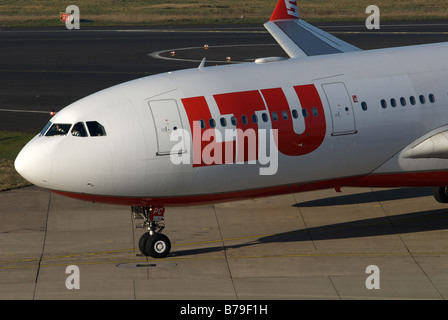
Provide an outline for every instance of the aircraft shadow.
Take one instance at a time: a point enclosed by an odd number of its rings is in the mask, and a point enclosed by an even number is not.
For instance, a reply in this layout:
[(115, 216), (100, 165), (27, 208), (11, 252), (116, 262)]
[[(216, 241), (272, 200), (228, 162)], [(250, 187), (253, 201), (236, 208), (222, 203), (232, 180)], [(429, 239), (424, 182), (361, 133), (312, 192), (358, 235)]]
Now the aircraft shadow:
[(274, 243), (299, 242), (359, 238), (423, 232), (429, 231), (444, 230), (448, 229), (448, 208), (446, 209), (441, 209), (376, 218), (372, 218), (349, 222), (325, 225), (317, 227), (300, 229), (293, 231), (262, 237), (245, 243), (235, 244), (228, 244), (211, 247), (181, 250), (172, 252), (170, 256), (179, 256), (196, 255), (208, 253), (219, 252), (228, 249), (234, 249), (262, 244)]
[(367, 203), (384, 201), (399, 200), (422, 197), (432, 196), (432, 188), (400, 188), (398, 189), (393, 189), (377, 191), (371, 191), (363, 193), (337, 196), (309, 201), (299, 203), (292, 205), (295, 207), (309, 207), (326, 206), (345, 205)]

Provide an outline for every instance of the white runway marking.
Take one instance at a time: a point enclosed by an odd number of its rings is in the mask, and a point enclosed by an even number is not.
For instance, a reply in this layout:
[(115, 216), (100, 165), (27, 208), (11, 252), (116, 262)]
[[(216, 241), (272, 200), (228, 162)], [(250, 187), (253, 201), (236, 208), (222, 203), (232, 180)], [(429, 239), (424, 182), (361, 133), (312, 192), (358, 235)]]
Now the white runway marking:
[[(189, 50), (197, 50), (199, 49), (206, 50), (202, 47), (185, 47), (183, 48), (179, 48), (169, 49), (158, 51), (148, 54), (150, 56), (157, 59), (180, 61), (197, 62), (201, 62), (202, 58), (200, 59), (189, 59), (161, 56), (165, 53), (184, 51)], [(227, 45), (209, 46), (209, 50), (215, 48), (223, 48), (240, 47), (263, 46), (275, 46), (278, 44), (240, 44), (236, 45)], [(215, 60), (206, 60), (206, 62), (217, 63), (221, 63), (226, 62), (223, 57), (223, 60), (219, 61)], [(249, 61), (230, 61), (226, 63), (243, 63)], [(254, 60), (255, 62), (255, 57)]]
[(0, 109), (0, 112), (8, 112), (25, 113), (37, 113), (46, 114), (50, 114), (51, 111), (47, 111), (29, 110), (11, 109)]

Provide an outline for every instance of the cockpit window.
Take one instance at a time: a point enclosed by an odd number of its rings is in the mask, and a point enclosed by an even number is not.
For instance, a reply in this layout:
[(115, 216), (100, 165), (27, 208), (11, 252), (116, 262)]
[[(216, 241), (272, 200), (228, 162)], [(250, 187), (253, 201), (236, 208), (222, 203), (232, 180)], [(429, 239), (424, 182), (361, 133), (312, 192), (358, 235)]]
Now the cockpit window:
[(73, 136), (82, 137), (87, 137), (88, 135), (84, 125), (82, 122), (79, 122), (74, 125), (72, 131), (71, 129), (71, 133)]
[(66, 135), (69, 131), (72, 125), (70, 124), (58, 124), (56, 123), (52, 125), (45, 135), (45, 136), (49, 136)]
[(90, 121), (86, 123), (91, 137), (100, 136), (106, 136), (106, 132), (104, 127), (99, 123), (96, 121)]
[(48, 122), (43, 129), (40, 134), (41, 135), (45, 135), (45, 134), (52, 124), (51, 122)]

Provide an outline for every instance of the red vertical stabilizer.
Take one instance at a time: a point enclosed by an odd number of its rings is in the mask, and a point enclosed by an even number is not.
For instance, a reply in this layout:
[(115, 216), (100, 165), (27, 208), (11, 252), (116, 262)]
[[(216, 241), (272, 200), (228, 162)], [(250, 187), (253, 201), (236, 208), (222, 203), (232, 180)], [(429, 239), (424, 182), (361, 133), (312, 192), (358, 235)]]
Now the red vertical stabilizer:
[(279, 0), (272, 15), (270, 19), (270, 21), (279, 20), (287, 20), (285, 19), (292, 20), (299, 19), (299, 16), (297, 2), (296, 0)]

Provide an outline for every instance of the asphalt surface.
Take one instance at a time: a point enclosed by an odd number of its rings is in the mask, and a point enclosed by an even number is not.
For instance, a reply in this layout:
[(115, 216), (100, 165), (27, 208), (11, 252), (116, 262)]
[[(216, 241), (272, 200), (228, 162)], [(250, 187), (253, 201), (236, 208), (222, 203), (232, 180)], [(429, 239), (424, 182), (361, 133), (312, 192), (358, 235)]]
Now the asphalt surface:
[[(138, 241), (143, 231), (135, 228), (142, 220), (133, 220), (128, 207), (87, 203), (59, 196), (34, 186), (0, 193), (0, 299), (53, 300), (67, 299), (72, 300), (148, 300), (141, 307), (154, 315), (180, 315), (182, 306), (204, 306), (206, 300), (225, 300), (208, 305), (224, 308), (223, 304), (268, 304), (270, 318), (276, 318), (285, 311), (294, 312), (308, 305), (287, 304), (285, 309), (278, 309), (272, 300), (420, 299), (443, 300), (448, 298), (448, 252), (446, 241), (448, 234), (447, 206), (436, 202), (431, 195), (431, 189), (371, 189), (343, 188), (342, 193), (326, 190), (212, 205), (177, 208), (167, 208), (164, 233), (170, 238), (173, 246), (168, 258), (156, 260), (139, 255)], [(116, 308), (106, 308), (101, 304), (100, 314), (115, 312)], [(180, 304), (160, 303), (152, 300), (180, 300)], [(76, 281), (72, 270), (68, 266), (76, 266), (78, 270)], [(372, 279), (371, 267), (376, 267), (376, 279)]]
[[(68, 30), (64, 27), (49, 29), (30, 29), (24, 28), (2, 29), (0, 33), (0, 121), (0, 130), (14, 130), (39, 132), (50, 117), (49, 113), (53, 110), (58, 111), (67, 105), (92, 93), (122, 82), (149, 75), (198, 66), (200, 60), (205, 56), (210, 63), (227, 63), (226, 58), (230, 56), (233, 62), (239, 61), (244, 62), (267, 56), (285, 56), (283, 51), (261, 25), (192, 26), (132, 28), (127, 27), (94, 29), (81, 25), (81, 30)], [(363, 23), (328, 24), (315, 24), (323, 29), (363, 49), (370, 49), (386, 47), (448, 41), (448, 22), (427, 22), (383, 23), (380, 30), (367, 31)], [(162, 56), (169, 57), (172, 50), (176, 51), (176, 60), (167, 60), (155, 58), (150, 54), (160, 52)], [(209, 45), (209, 50), (202, 49), (205, 44)], [(199, 49), (181, 50), (192, 47)], [(21, 110), (33, 112), (12, 112)]]
[[(134, 228), (142, 221), (133, 220), (128, 207), (87, 203), (63, 197), (34, 186), (0, 193), (0, 299), (66, 299), (181, 300), (175, 304), (144, 303), (151, 315), (180, 315), (183, 307), (202, 305), (189, 300), (278, 300), (317, 299), (345, 300), (358, 299), (448, 299), (448, 251), (446, 243), (448, 236), (447, 206), (436, 202), (428, 189), (372, 189), (342, 188), (342, 193), (326, 190), (212, 205), (180, 208), (167, 208), (165, 233), (173, 243), (171, 254), (166, 259), (156, 260), (139, 255), (138, 241), (143, 230)], [(262, 56), (283, 55), (282, 51), (259, 26), (196, 27), (122, 31), (116, 30), (4, 30), (0, 31), (0, 73), (0, 108), (16, 111), (0, 111), (0, 129), (39, 131), (49, 118), (47, 111), (56, 110), (90, 93), (121, 82), (156, 73), (196, 66), (204, 54), (209, 61), (220, 61), (231, 55), (233, 62), (243, 62)], [(327, 25), (323, 28), (363, 49), (446, 41), (448, 24), (382, 26), (380, 32), (367, 32), (363, 26)], [(79, 289), (71, 287), (69, 265), (78, 267)], [(276, 318), (283, 311), (271, 307), (276, 305), (267, 301), (269, 317)], [(192, 48), (187, 50), (177, 50), (175, 60), (155, 59), (151, 52), (169, 59), (172, 49)], [(296, 312), (302, 308), (294, 302), (285, 311)], [(372, 281), (372, 266), (378, 268)], [(203, 44), (209, 44), (210, 50), (204, 51)], [(215, 303), (214, 307), (223, 308), (223, 304)]]

